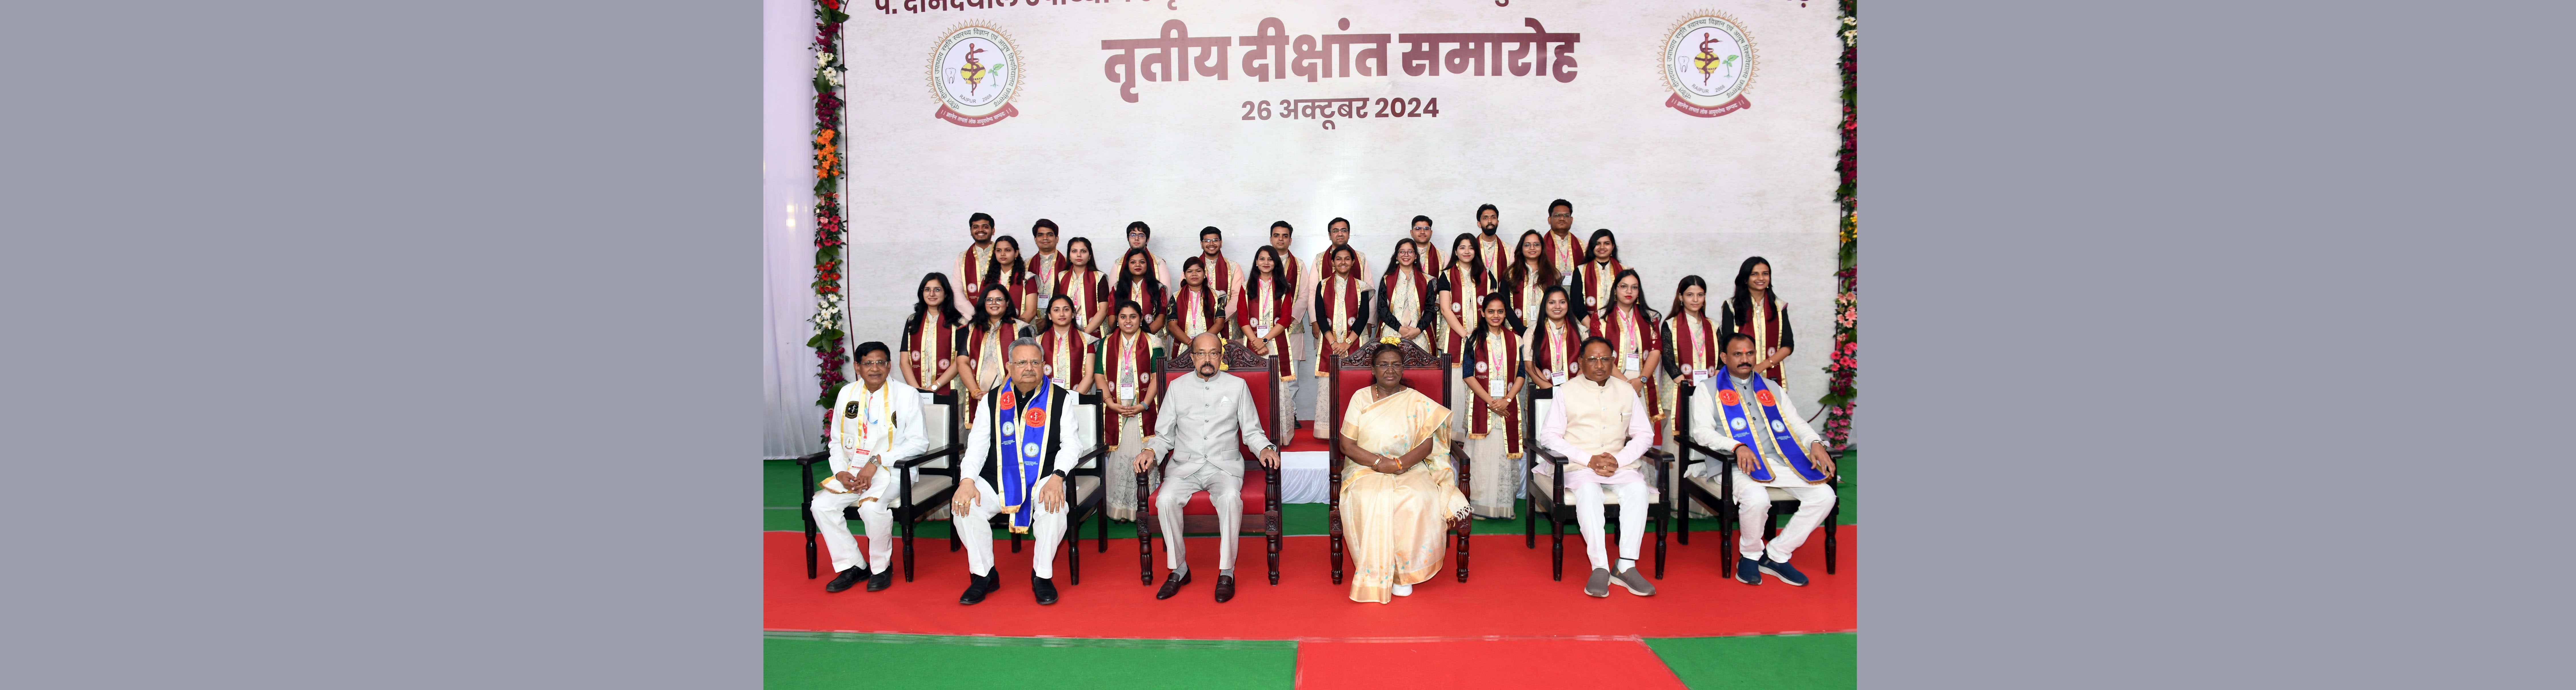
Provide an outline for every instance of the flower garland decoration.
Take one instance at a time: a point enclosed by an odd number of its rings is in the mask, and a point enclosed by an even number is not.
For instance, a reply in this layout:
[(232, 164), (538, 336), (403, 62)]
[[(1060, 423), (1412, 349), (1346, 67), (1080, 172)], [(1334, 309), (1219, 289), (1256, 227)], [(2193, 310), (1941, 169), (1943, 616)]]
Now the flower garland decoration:
[(1828, 393), (1819, 401), (1826, 413), (1822, 434), (1831, 450), (1848, 450), (1856, 395), (1856, 244), (1857, 232), (1856, 209), (1856, 0), (1840, 0), (1838, 36), (1845, 46), (1840, 62), (1843, 109), (1837, 167), (1841, 180), (1835, 194), (1840, 211), (1840, 221), (1834, 342), (1826, 372), (1829, 377)]
[(830, 406), (840, 387), (849, 381), (843, 371), (848, 361), (845, 339), (844, 295), (841, 290), (844, 231), (839, 185), (844, 174), (842, 111), (845, 103), (840, 91), (845, 79), (839, 44), (842, 25), (850, 16), (841, 11), (843, 0), (817, 0), (815, 14), (817, 21), (813, 49), (816, 54), (813, 154), (815, 176), (813, 214), (815, 256), (812, 288), (816, 298), (815, 312), (809, 320), (814, 333), (807, 343), (819, 360), (817, 376), (821, 390), (816, 405), (824, 409), (825, 428), (829, 429)]

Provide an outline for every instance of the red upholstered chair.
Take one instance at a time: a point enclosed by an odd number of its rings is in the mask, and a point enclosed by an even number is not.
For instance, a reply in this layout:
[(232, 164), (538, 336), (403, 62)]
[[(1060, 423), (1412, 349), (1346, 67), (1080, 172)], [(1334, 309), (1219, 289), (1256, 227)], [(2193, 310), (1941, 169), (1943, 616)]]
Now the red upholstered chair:
[[(1333, 583), (1343, 583), (1344, 569), (1343, 527), (1339, 501), (1345, 460), (1338, 439), (1338, 427), (1347, 417), (1349, 402), (1353, 394), (1374, 384), (1370, 365), (1377, 345), (1365, 341), (1350, 355), (1330, 360), (1330, 366), (1319, 366), (1319, 376), (1324, 370), (1331, 373), (1326, 392), (1333, 404), (1336, 438), (1330, 445), (1328, 516)], [(1431, 354), (1408, 341), (1403, 341), (1401, 347), (1404, 353), (1404, 385), (1444, 405), (1450, 400), (1450, 387), (1456, 379), (1445, 358)], [(1472, 520), (1461, 520), (1450, 528), (1454, 535), (1458, 582), (1468, 580), (1468, 546)], [(1465, 492), (1469, 479), (1470, 465), (1462, 442), (1453, 436), (1450, 440), (1450, 463), (1456, 472), (1455, 485)]]
[[(1282, 536), (1279, 498), (1281, 494), (1279, 474), (1261, 465), (1255, 450), (1238, 444), (1245, 466), (1241, 494), (1244, 518), (1239, 526), (1249, 528), (1258, 524), (1266, 538), (1269, 583), (1278, 584)], [(1278, 384), (1283, 365), (1276, 357), (1260, 356), (1236, 339), (1225, 344), (1226, 373), (1242, 378), (1253, 399), (1265, 432), (1275, 444), (1284, 447), (1292, 429), (1273, 428), (1276, 412), (1287, 403), (1279, 399), (1282, 389)], [(1137, 534), (1140, 552), (1140, 582), (1153, 584), (1153, 537), (1161, 533), (1150, 479), (1161, 476), (1168, 461), (1167, 454), (1147, 473), (1137, 474), (1138, 494)], [(1183, 534), (1218, 534), (1231, 539), (1241, 536), (1221, 534), (1218, 512), (1206, 493), (1194, 493), (1183, 508)], [(1184, 375), (1194, 375), (1194, 364), (1185, 348), (1174, 348), (1161, 364), (1165, 380), (1160, 391), (1170, 391), (1170, 382)]]

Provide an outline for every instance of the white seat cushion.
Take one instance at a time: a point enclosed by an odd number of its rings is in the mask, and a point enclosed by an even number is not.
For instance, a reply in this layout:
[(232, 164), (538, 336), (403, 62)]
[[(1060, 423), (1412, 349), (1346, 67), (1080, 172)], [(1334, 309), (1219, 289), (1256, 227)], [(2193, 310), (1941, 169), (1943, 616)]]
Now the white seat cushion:
[[(1710, 493), (1725, 499), (1732, 500), (1732, 497), (1723, 493), (1724, 489), (1719, 480), (1715, 478), (1699, 476), (1692, 476), (1687, 479)], [(1798, 500), (1781, 488), (1765, 486), (1765, 492), (1771, 502), (1777, 503)]]
[[(1555, 503), (1553, 492), (1554, 488), (1551, 478), (1553, 473), (1547, 464), (1542, 463), (1532, 468), (1537, 478), (1527, 488), (1533, 493), (1546, 498), (1550, 503)], [(1602, 486), (1596, 485), (1593, 490), (1602, 492), (1604, 505), (1620, 505), (1620, 500), (1616, 492)], [(1650, 491), (1650, 497), (1659, 492)]]

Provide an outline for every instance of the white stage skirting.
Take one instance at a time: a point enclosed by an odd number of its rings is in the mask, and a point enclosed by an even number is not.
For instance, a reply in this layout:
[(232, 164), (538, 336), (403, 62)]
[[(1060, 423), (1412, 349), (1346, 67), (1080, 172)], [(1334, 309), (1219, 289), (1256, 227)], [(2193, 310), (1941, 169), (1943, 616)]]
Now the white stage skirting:
[(1281, 478), (1281, 503), (1328, 503), (1330, 488), (1328, 466), (1330, 459), (1327, 451), (1280, 452)]

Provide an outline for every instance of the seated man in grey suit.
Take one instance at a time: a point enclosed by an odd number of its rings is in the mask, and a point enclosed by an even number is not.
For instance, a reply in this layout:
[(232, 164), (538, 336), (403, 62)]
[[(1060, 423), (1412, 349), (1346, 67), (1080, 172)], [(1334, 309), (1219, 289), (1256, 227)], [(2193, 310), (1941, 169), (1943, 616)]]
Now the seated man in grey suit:
[(1257, 448), (1264, 467), (1278, 467), (1277, 448), (1264, 432), (1248, 387), (1237, 377), (1221, 373), (1222, 343), (1213, 331), (1193, 337), (1190, 348), (1194, 371), (1173, 381), (1164, 392), (1155, 434), (1136, 457), (1135, 468), (1141, 474), (1151, 471), (1158, 453), (1170, 460), (1166, 478), (1153, 501), (1162, 531), (1170, 574), (1156, 595), (1158, 600), (1171, 598), (1190, 580), (1183, 537), (1183, 508), (1192, 494), (1205, 490), (1218, 515), (1222, 537), (1215, 600), (1224, 603), (1234, 595), (1232, 571), (1237, 556), (1242, 508), (1243, 461), (1238, 446)]

